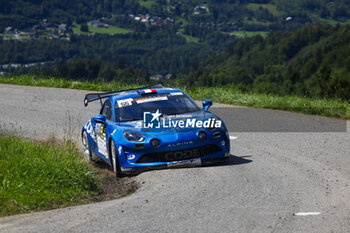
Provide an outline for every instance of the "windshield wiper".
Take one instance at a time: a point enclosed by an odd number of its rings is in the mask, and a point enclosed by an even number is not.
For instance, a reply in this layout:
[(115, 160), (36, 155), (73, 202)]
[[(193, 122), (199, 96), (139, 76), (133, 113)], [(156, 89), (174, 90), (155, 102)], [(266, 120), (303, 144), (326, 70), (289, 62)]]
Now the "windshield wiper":
[(161, 117), (162, 115), (162, 117), (166, 116), (177, 115), (183, 115), (194, 112), (198, 112), (196, 110), (195, 111), (181, 112), (176, 113), (166, 114), (162, 113)]

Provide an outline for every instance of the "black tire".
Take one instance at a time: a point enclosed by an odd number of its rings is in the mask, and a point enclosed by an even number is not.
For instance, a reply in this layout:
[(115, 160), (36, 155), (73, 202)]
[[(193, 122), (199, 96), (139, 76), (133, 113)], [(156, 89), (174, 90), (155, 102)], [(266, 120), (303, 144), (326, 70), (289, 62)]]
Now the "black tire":
[(87, 163), (91, 163), (93, 161), (92, 156), (92, 154), (90, 146), (88, 141), (88, 137), (86, 131), (84, 130), (82, 134), (82, 142), (84, 151), (83, 155), (84, 153), (84, 159)]
[(114, 172), (116, 176), (116, 177), (120, 178), (124, 177), (124, 175), (121, 170), (119, 163), (117, 152), (117, 150), (115, 144), (113, 140), (111, 140), (110, 145), (110, 149), (111, 167)]

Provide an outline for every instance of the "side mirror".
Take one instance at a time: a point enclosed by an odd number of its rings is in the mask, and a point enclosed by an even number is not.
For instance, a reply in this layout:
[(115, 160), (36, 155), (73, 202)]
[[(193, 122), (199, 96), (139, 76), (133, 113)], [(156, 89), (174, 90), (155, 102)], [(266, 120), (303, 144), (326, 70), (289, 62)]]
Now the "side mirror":
[(206, 111), (209, 109), (212, 104), (213, 104), (211, 100), (204, 100), (203, 103), (203, 110)]
[(100, 123), (104, 125), (106, 125), (106, 117), (103, 115), (99, 115), (95, 117), (94, 120), (96, 123)]

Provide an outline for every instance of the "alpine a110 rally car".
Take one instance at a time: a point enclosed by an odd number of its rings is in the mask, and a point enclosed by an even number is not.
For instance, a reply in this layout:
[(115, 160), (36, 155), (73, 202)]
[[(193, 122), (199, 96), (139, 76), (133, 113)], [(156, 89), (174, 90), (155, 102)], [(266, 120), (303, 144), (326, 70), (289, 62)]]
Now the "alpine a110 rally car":
[[(107, 93), (95, 93), (86, 95), (84, 101), (85, 107), (90, 102), (99, 100), (102, 106), (99, 115), (89, 120), (82, 128), (82, 141), (84, 149), (84, 157), (87, 162), (91, 161), (93, 155), (97, 155), (110, 165), (118, 177), (128, 174), (133, 174), (148, 169), (183, 166), (195, 166), (222, 161), (229, 157), (230, 143), (229, 136), (225, 125), (220, 118), (207, 110), (212, 104), (211, 100), (203, 100), (203, 108), (199, 107), (186, 93), (176, 88), (165, 88), (160, 85), (146, 87)], [(101, 99), (106, 99), (103, 104)]]

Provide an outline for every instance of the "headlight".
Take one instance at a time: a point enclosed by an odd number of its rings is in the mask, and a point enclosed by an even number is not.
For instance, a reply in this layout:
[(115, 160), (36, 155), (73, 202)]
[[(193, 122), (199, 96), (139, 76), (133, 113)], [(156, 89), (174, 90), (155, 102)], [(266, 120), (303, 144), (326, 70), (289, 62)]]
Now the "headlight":
[(123, 134), (124, 136), (128, 141), (141, 142), (145, 140), (145, 137), (141, 134), (137, 132), (129, 131), (124, 131)]
[(213, 131), (217, 129), (219, 129), (214, 126), (212, 127), (207, 127), (206, 129), (210, 130), (208, 131)]

